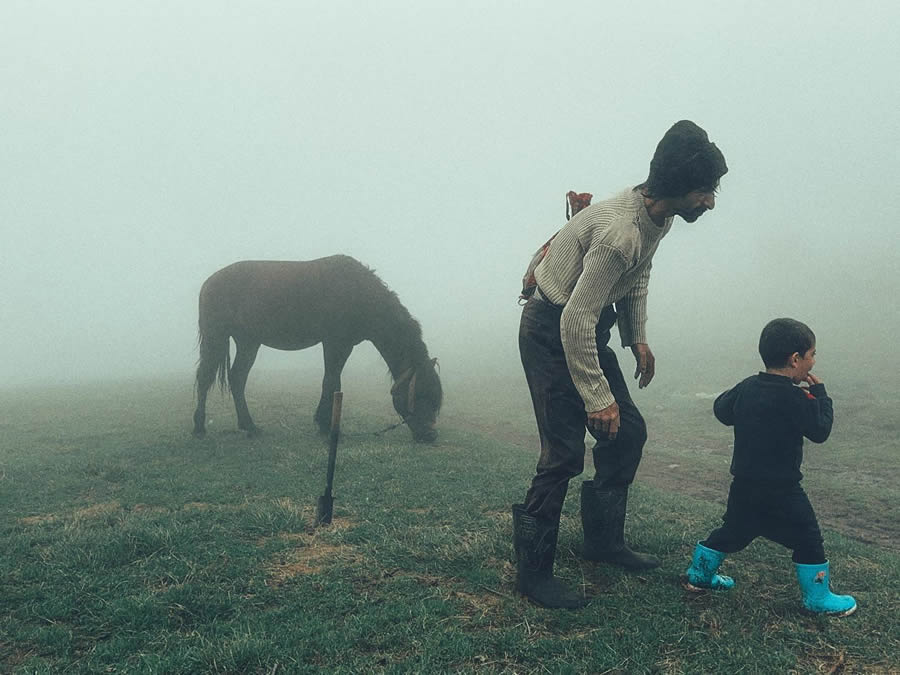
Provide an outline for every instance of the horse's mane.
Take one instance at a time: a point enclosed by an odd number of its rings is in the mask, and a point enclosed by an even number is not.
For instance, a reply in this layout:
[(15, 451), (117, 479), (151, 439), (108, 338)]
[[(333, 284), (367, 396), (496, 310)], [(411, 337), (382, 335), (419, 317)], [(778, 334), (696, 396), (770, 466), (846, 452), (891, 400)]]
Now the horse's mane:
[(364, 294), (369, 295), (365, 299), (370, 302), (372, 307), (377, 307), (379, 312), (386, 323), (390, 323), (395, 330), (401, 330), (396, 340), (408, 350), (414, 362), (418, 362), (427, 357), (427, 348), (423, 342), (421, 326), (399, 299), (397, 293), (390, 289), (373, 268), (360, 264), (366, 276), (370, 278), (369, 283), (360, 284)]

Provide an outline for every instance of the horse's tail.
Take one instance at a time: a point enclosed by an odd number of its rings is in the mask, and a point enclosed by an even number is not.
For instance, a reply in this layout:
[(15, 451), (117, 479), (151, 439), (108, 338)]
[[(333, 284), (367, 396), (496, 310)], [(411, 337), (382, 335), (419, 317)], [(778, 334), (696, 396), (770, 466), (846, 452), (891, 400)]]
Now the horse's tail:
[(205, 368), (210, 368), (214, 363), (215, 369), (215, 375), (220, 390), (224, 393), (227, 388), (230, 392), (229, 374), (231, 365), (230, 356), (230, 342), (228, 334), (218, 335), (207, 329), (201, 323), (198, 327), (198, 342), (200, 354), (198, 363), (196, 380), (199, 385), (201, 374)]

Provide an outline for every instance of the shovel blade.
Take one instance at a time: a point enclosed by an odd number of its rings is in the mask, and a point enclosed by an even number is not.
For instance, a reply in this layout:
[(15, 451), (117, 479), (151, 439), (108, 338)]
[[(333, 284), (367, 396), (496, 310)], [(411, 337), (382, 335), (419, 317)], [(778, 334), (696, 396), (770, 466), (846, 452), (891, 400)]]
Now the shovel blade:
[(334, 502), (333, 497), (323, 495), (318, 498), (317, 505), (316, 525), (326, 525), (332, 523), (333, 507)]

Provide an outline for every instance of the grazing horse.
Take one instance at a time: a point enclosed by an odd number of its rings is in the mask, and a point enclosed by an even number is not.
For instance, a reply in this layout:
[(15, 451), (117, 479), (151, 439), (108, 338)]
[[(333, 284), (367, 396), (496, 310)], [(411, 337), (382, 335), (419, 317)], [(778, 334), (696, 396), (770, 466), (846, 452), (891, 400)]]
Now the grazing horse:
[[(365, 340), (371, 341), (388, 365), (393, 381), (391, 392), (394, 407), (418, 441), (433, 441), (437, 435), (435, 425), (442, 401), (442, 387), (434, 364), (422, 339), (420, 325), (374, 272), (352, 257), (337, 255), (309, 261), (240, 261), (219, 270), (205, 281), (199, 295), (199, 359), (196, 374), (197, 406), (193, 416), (195, 437), (205, 435), (207, 393), (217, 376), (221, 387), (230, 387), (236, 410), (238, 427), (252, 435), (260, 431), (251, 418), (245, 398), (246, 380), (261, 345), (282, 350), (301, 350), (322, 342), (325, 368), (321, 397), (314, 418), (321, 432), (329, 432), (333, 392), (341, 389), (341, 372), (354, 346)], [(229, 337), (236, 343), (236, 355), (231, 363)]]

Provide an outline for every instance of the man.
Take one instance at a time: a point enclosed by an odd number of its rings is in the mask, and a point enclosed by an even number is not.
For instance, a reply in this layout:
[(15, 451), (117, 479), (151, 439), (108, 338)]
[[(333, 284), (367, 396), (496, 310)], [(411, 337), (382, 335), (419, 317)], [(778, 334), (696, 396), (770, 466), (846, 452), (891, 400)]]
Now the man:
[(514, 544), (517, 560), (517, 589), (539, 605), (552, 608), (576, 608), (587, 602), (552, 575), (560, 516), (569, 480), (583, 472), (585, 425), (596, 441), (593, 451), (595, 478), (582, 484), (581, 505), (585, 559), (613, 564), (633, 571), (658, 567), (658, 559), (632, 551), (623, 541), (628, 488), (635, 475), (647, 436), (645, 422), (632, 400), (614, 352), (608, 345), (611, 327), (617, 323), (622, 345), (630, 347), (635, 357), (640, 389), (650, 384), (656, 363), (645, 334), (647, 290), (652, 256), (677, 215), (691, 223), (715, 206), (715, 191), (727, 168), (723, 155), (698, 125), (684, 119), (671, 126), (657, 146), (646, 182), (582, 210), (559, 231), (535, 273), (538, 289), (523, 309), (519, 337), (520, 354), (532, 398), (541, 442), (537, 471), (523, 504), (513, 505)]

